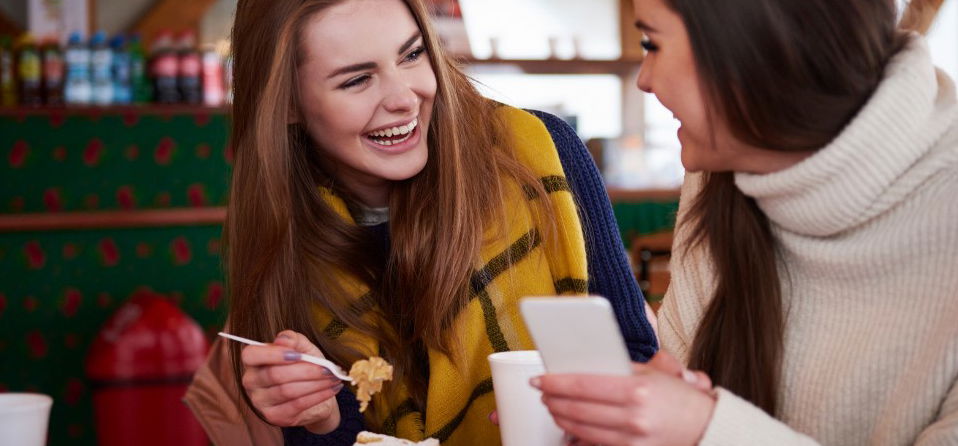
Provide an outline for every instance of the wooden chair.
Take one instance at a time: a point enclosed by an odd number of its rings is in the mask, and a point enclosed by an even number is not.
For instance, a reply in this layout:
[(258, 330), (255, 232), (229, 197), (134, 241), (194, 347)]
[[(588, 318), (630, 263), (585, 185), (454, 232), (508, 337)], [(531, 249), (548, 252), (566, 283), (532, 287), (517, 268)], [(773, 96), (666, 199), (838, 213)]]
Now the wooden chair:
[(673, 236), (673, 232), (669, 231), (635, 237), (631, 242), (630, 253), (635, 275), (640, 288), (653, 310), (657, 311), (663, 297), (669, 285), (670, 278), (669, 265)]

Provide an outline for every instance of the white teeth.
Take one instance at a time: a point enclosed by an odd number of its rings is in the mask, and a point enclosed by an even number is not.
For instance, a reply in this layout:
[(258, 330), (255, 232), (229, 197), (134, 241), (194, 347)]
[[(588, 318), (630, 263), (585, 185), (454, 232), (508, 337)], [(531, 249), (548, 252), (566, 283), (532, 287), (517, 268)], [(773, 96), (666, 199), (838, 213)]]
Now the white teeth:
[(418, 124), (418, 118), (405, 125), (389, 128), (388, 129), (371, 132), (368, 135), (372, 137), (377, 137), (382, 138), (409, 134), (409, 133), (413, 131)]

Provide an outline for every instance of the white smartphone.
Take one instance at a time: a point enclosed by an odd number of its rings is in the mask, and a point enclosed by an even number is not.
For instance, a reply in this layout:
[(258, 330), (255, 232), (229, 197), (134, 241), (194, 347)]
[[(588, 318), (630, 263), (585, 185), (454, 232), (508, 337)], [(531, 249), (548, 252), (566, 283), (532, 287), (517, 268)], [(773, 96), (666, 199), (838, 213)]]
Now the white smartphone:
[(528, 297), (520, 299), (520, 310), (529, 331), (540, 353), (547, 372), (555, 374), (631, 375), (632, 371), (631, 361), (611, 305), (604, 297)]

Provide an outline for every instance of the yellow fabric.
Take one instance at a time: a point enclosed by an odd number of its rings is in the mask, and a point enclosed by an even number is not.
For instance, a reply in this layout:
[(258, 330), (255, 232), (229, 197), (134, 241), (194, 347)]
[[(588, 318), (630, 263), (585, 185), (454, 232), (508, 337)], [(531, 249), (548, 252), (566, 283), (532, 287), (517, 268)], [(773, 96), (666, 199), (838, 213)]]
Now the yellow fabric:
[[(553, 243), (547, 243), (544, 228), (536, 228), (526, 192), (512, 182), (508, 182), (506, 202), (510, 221), (506, 222), (505, 239), (489, 242), (481, 251), (481, 259), (477, 259), (473, 283), (489, 283), (476, 291), (469, 304), (456, 319), (455, 327), (463, 349), (458, 366), (440, 352), (428, 350), (430, 376), (425, 414), (419, 413), (410, 400), (389, 401), (381, 394), (374, 397), (371, 404), (390, 408), (380, 412), (381, 419), (367, 419), (372, 425), (382, 425), (384, 433), (413, 440), (434, 437), (446, 445), (494, 445), (500, 443), (499, 430), (488, 421), (488, 416), (495, 408), (488, 354), (500, 351), (533, 349), (533, 344), (522, 322), (518, 309), (518, 299), (532, 295), (583, 294), (587, 293), (587, 269), (584, 239), (577, 211), (554, 144), (548, 131), (538, 118), (524, 111), (504, 106), (499, 109), (513, 132), (515, 156), (543, 180), (556, 214), (556, 225)], [(378, 345), (372, 340), (343, 326), (336, 342), (347, 342), (372, 356), (378, 353)], [(316, 317), (318, 325), (328, 330), (337, 323), (328, 311), (318, 307)], [(325, 197), (344, 218), (351, 220), (345, 206), (339, 198), (327, 193)], [(357, 300), (366, 295), (366, 288), (350, 283)], [(487, 235), (501, 233), (501, 228), (489, 228)], [(367, 417), (375, 417), (375, 411), (367, 411)], [(387, 386), (402, 385), (391, 381)], [(399, 388), (399, 394), (409, 395)]]

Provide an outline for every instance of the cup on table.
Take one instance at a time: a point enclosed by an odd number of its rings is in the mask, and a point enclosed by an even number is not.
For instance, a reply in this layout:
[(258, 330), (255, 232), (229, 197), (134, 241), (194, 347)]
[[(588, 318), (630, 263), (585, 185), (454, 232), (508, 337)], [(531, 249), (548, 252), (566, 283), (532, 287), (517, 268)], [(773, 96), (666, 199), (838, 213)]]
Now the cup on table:
[(545, 371), (538, 351), (511, 351), (491, 354), (488, 358), (491, 368), (496, 403), (503, 446), (563, 446), (563, 432), (554, 422), (552, 417), (541, 400), (541, 392), (530, 385), (529, 380), (533, 377), (542, 375)]
[(49, 416), (53, 400), (50, 396), (31, 393), (0, 393), (0, 438), (4, 444), (23, 446), (45, 446), (46, 442)]

